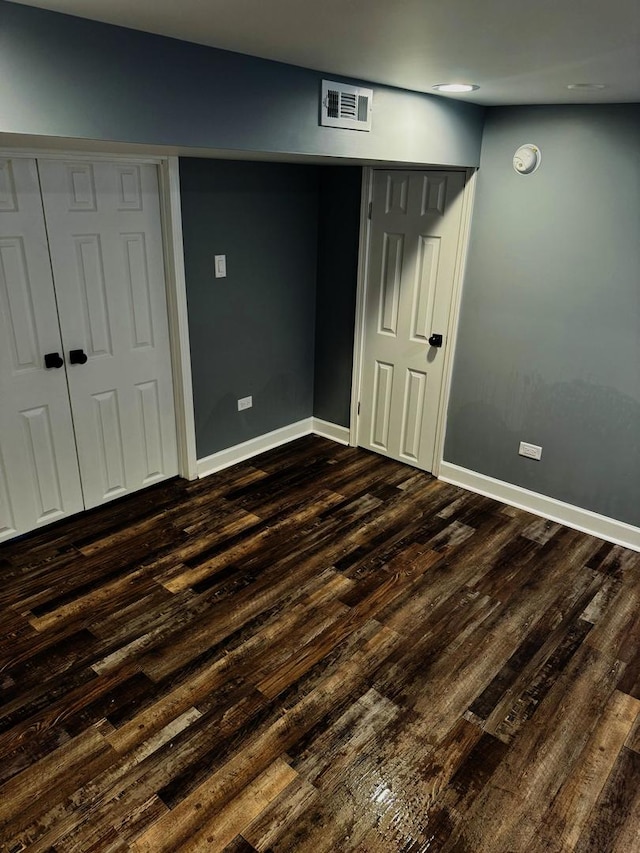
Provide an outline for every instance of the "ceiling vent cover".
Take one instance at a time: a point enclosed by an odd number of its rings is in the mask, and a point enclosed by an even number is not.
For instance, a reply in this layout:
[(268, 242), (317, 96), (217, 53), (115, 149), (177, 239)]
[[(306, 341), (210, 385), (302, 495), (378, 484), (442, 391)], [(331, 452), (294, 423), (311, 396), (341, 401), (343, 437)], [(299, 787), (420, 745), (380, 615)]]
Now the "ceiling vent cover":
[(332, 81), (322, 80), (322, 94), (320, 114), (320, 125), (363, 131), (371, 131), (371, 118), (373, 90), (349, 85)]

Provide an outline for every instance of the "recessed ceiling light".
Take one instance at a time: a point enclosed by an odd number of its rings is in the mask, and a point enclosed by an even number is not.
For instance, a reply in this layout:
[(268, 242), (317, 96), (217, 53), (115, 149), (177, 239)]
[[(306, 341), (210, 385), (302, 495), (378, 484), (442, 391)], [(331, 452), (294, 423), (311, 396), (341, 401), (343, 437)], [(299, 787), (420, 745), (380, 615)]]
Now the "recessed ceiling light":
[(474, 84), (452, 83), (442, 83), (433, 86), (432, 88), (437, 91), (445, 93), (465, 93), (477, 90), (481, 87)]
[(600, 90), (606, 88), (606, 84), (596, 83), (574, 83), (566, 85), (569, 90), (583, 90), (581, 91)]

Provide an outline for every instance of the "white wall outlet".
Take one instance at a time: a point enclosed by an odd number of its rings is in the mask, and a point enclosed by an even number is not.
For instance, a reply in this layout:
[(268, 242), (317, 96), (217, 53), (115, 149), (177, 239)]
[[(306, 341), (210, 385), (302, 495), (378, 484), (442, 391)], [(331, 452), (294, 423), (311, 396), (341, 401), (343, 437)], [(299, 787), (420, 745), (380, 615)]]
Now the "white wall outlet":
[(527, 458), (540, 461), (542, 453), (542, 447), (536, 445), (521, 441), (519, 447), (519, 454)]
[(222, 278), (226, 277), (227, 273), (226, 268), (226, 255), (214, 255), (214, 273), (216, 278)]
[(248, 396), (243, 398), (238, 399), (237, 404), (238, 411), (245, 410), (252, 407), (252, 396)]

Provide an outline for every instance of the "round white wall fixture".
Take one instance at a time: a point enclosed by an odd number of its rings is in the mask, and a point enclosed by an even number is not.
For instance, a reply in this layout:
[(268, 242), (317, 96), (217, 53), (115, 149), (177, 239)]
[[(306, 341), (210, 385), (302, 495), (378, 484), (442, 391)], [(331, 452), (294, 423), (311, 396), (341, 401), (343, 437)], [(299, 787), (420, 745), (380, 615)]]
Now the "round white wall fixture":
[(541, 160), (541, 150), (534, 144), (528, 143), (519, 147), (516, 151), (513, 157), (513, 167), (516, 172), (523, 175), (529, 175), (536, 171), (540, 164)]

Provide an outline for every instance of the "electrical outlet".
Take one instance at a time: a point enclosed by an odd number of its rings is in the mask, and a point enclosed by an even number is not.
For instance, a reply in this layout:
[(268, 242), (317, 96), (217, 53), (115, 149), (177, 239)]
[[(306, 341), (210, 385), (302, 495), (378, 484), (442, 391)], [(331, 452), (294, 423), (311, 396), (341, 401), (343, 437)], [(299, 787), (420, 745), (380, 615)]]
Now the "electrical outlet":
[(521, 441), (519, 447), (519, 454), (527, 458), (539, 461), (541, 459), (542, 451), (542, 447), (536, 445)]
[(237, 404), (238, 411), (242, 411), (252, 407), (252, 396), (248, 396), (243, 398), (238, 399)]

